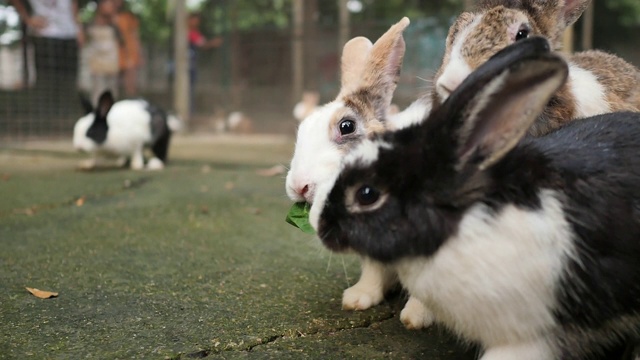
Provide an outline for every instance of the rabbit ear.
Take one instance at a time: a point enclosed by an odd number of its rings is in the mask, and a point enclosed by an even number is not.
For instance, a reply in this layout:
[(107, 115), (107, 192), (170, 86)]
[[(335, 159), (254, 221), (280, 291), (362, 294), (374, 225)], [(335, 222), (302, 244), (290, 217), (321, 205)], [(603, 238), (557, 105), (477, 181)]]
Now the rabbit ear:
[(406, 16), (394, 25), (373, 44), (368, 39), (361, 37), (352, 39), (344, 47), (342, 61), (342, 88), (338, 99), (360, 88), (365, 88), (376, 93), (383, 101), (378, 107), (388, 108), (399, 77), (405, 50), (405, 44), (402, 34), (411, 21)]
[(373, 45), (370, 40), (364, 37), (357, 37), (347, 42), (344, 47), (341, 62), (341, 70), (342, 74), (341, 83), (341, 90), (338, 98), (356, 90), (360, 84), (363, 71), (366, 63), (367, 57)]
[(97, 118), (101, 119), (105, 119), (109, 111), (115, 102), (114, 98), (110, 90), (106, 90), (99, 97), (97, 106), (96, 111)]
[(559, 5), (562, 6), (560, 10), (561, 18), (560, 25), (563, 29), (568, 27), (575, 23), (582, 14), (590, 4), (591, 0), (566, 0), (564, 1), (559, 1)]
[(398, 81), (405, 51), (405, 42), (403, 38), (403, 31), (407, 28), (410, 23), (408, 18), (404, 17), (377, 40), (371, 50), (363, 73), (362, 86), (367, 88), (374, 92), (384, 100), (382, 105), (386, 111), (389, 106)]
[[(512, 58), (510, 64), (505, 57), (498, 56), (498, 61), (489, 60), (466, 79), (451, 95), (439, 111), (441, 121), (449, 127), (448, 132), (456, 145), (457, 171), (468, 169), (484, 170), (499, 160), (517, 144), (543, 110), (553, 95), (566, 80), (568, 73), (568, 65), (558, 56), (545, 52), (541, 54)], [(523, 41), (526, 47), (531, 41)]]
[(553, 41), (560, 39), (564, 31), (576, 21), (582, 14), (588, 6), (591, 0), (521, 0), (524, 7)]

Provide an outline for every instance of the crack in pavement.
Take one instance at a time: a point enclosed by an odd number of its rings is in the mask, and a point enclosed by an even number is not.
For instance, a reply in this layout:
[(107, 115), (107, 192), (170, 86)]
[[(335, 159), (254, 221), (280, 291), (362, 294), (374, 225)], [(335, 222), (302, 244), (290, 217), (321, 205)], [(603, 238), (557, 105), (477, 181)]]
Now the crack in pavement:
[(211, 355), (236, 352), (240, 353), (245, 352), (250, 352), (259, 347), (271, 344), (281, 339), (290, 339), (301, 338), (309, 336), (325, 335), (329, 335), (342, 332), (370, 328), (374, 325), (379, 324), (394, 319), (396, 314), (395, 310), (385, 316), (375, 320), (369, 319), (365, 321), (362, 325), (341, 327), (331, 329), (313, 328), (306, 330), (308, 331), (293, 330), (289, 333), (273, 335), (264, 339), (260, 339), (257, 343), (250, 345), (241, 343), (234, 346), (226, 346), (221, 349), (211, 348), (213, 349), (206, 349), (184, 354), (180, 354), (170, 359), (175, 360), (199, 358), (205, 358)]
[(8, 210), (0, 211), (0, 218), (7, 217), (14, 215), (24, 215), (33, 216), (38, 212), (60, 208), (72, 205), (82, 206), (86, 200), (93, 200), (107, 198), (116, 196), (128, 191), (138, 189), (150, 182), (152, 178), (147, 176), (132, 180), (126, 179), (123, 183), (122, 187), (118, 189), (113, 189), (87, 195), (76, 196), (71, 199), (55, 203), (35, 204), (25, 208), (15, 208)]

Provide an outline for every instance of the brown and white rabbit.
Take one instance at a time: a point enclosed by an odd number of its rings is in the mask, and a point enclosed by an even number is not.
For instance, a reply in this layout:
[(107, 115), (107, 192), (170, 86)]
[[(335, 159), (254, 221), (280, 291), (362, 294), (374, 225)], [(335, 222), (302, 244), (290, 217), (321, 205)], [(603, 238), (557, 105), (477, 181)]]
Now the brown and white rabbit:
[(481, 360), (616, 359), (640, 337), (640, 131), (640, 113), (620, 112), (576, 120), (543, 137), (525, 136), (556, 91), (568, 77), (568, 66), (560, 56), (551, 53), (545, 39), (536, 37), (508, 46), (476, 70), (418, 125), (365, 140), (346, 157), (338, 177), (317, 189), (309, 220), (326, 246), (335, 251), (350, 250), (392, 266), (411, 295), (428, 305), (438, 321), (468, 341), (480, 344), (483, 349)]
[[(336, 99), (316, 109), (299, 124), (294, 154), (286, 180), (286, 192), (293, 201), (306, 201), (311, 203), (317, 188), (328, 179), (332, 179), (339, 170), (342, 160), (363, 140), (383, 132), (407, 126), (421, 120), (424, 113), (430, 109), (430, 102), (428, 98), (419, 99), (402, 112), (389, 117), (387, 113), (397, 84), (405, 50), (405, 45), (402, 34), (410, 22), (406, 17), (394, 25), (373, 44), (363, 36), (350, 40), (344, 47), (341, 62), (341, 89)], [(365, 256), (361, 259), (362, 273), (358, 282), (343, 292), (342, 307), (348, 310), (365, 310), (383, 301), (385, 292), (397, 284), (397, 276), (384, 265)], [(408, 328), (420, 328), (432, 322), (432, 315), (414, 300), (410, 299), (401, 315), (401, 319)]]
[[(564, 30), (575, 22), (589, 4), (590, 0), (485, 0), (478, 3), (479, 11), (462, 13), (451, 27), (446, 42), (446, 50), (442, 65), (435, 75), (435, 90), (433, 94), (434, 104), (441, 103), (471, 72), (501, 49), (515, 42), (530, 36), (543, 36), (550, 42), (553, 50), (558, 50), (561, 46), (561, 38)], [(640, 110), (640, 71), (619, 57), (600, 51), (593, 50), (577, 53), (566, 58), (569, 64), (569, 79), (552, 98), (538, 120), (530, 130), (531, 135), (537, 136), (545, 134), (576, 118), (623, 110), (636, 111)]]

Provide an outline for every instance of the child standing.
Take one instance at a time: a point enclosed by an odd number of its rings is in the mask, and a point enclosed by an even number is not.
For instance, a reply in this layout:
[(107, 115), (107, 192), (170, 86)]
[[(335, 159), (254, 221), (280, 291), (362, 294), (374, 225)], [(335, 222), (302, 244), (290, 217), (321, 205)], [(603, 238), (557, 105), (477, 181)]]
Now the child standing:
[(121, 37), (115, 22), (116, 8), (113, 0), (99, 0), (95, 16), (92, 22), (87, 26), (88, 54), (88, 63), (92, 81), (92, 87), (91, 94), (93, 103), (96, 103), (100, 94), (106, 90), (111, 90), (113, 94), (117, 97), (118, 86), (119, 64), (119, 50), (121, 41)]

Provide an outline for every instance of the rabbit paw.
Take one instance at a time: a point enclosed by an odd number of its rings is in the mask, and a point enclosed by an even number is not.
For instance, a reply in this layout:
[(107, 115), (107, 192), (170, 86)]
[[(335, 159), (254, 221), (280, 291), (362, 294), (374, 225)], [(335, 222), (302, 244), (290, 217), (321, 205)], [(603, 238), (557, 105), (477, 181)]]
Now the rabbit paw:
[(94, 169), (97, 165), (97, 160), (94, 158), (89, 159), (83, 160), (78, 163), (78, 169), (83, 170), (90, 170)]
[(365, 310), (381, 302), (384, 297), (383, 289), (380, 287), (368, 286), (359, 282), (344, 291), (342, 301), (342, 308), (345, 310)]
[(425, 305), (414, 297), (410, 297), (400, 314), (400, 319), (406, 329), (413, 330), (418, 330), (430, 326), (434, 321), (434, 315)]
[(147, 170), (161, 170), (165, 167), (164, 166), (163, 162), (159, 159), (154, 157), (149, 160), (146, 167)]
[(121, 168), (125, 167), (128, 161), (128, 158), (125, 156), (120, 156), (122, 157), (118, 157), (118, 158), (116, 161), (116, 166)]

